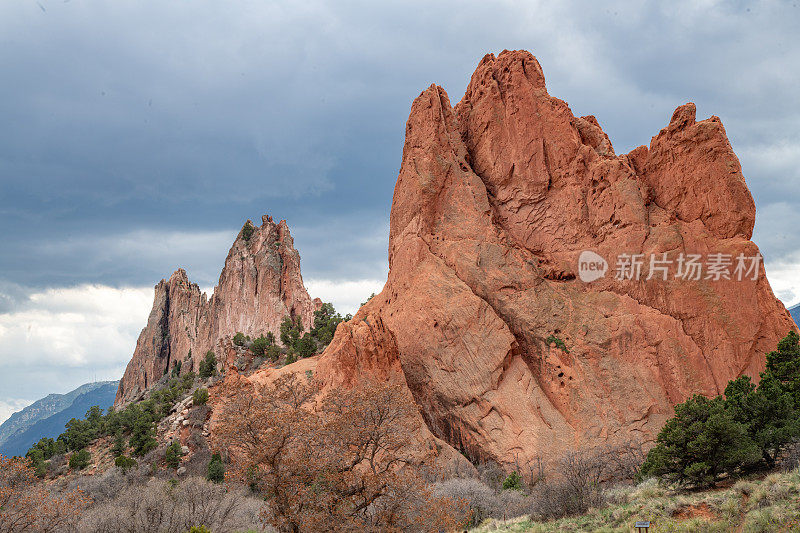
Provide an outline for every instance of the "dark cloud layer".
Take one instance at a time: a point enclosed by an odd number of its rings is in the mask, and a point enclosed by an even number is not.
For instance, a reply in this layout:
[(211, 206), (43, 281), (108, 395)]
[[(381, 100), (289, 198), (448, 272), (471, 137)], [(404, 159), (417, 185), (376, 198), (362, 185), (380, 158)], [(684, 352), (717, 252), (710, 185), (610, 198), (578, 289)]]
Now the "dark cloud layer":
[(699, 116), (720, 115), (739, 156), (759, 210), (756, 238), (768, 261), (782, 265), (779, 295), (788, 301), (800, 300), (800, 284), (788, 280), (800, 259), (794, 214), (800, 202), (800, 141), (800, 70), (800, 8), (793, 2), (724, 3), (720, 2), (388, 2), (138, 1), (25, 0), (0, 3), (0, 226), (3, 248), (0, 258), (0, 312), (12, 313), (31, 291), (89, 283), (120, 287), (149, 287), (181, 265), (203, 286), (213, 285), (235, 232), (246, 218), (257, 220), (266, 212), (289, 221), (301, 253), (305, 278), (335, 280), (382, 279), (385, 275), (389, 207), (401, 155), (405, 120), (413, 98), (433, 81), (445, 87), (453, 102), (459, 100), (475, 66), (485, 53), (524, 47), (536, 55), (544, 68), (550, 93), (569, 102), (576, 115), (595, 114), (620, 154), (647, 142), (669, 119), (674, 108), (687, 101), (696, 101)]

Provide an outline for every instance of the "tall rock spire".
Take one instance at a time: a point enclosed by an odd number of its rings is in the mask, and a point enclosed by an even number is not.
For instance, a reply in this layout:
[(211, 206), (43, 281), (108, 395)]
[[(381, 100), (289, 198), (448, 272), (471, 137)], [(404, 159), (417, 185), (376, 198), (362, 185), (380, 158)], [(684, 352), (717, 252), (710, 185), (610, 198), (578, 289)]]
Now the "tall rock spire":
[(277, 223), (265, 215), (260, 226), (255, 226), (248, 220), (231, 247), (217, 285), (210, 299), (194, 284), (189, 282), (185, 271), (181, 268), (156, 286), (153, 307), (146, 326), (140, 335), (132, 358), (119, 385), (116, 403), (128, 401), (138, 396), (180, 361), (184, 370), (197, 370), (201, 359), (208, 350), (219, 351), (219, 340), (239, 332), (255, 337), (270, 331), (278, 337), (281, 322), (288, 316), (300, 321), (306, 330), (312, 326), (315, 305), (305, 289), (300, 270), (300, 258), (285, 220)]

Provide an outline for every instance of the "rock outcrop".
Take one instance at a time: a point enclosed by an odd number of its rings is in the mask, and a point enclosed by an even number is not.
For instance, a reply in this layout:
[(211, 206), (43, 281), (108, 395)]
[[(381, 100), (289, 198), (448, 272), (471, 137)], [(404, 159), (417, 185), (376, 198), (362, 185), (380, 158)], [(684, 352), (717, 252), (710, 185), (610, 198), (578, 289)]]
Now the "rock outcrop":
[(196, 371), (207, 350), (214, 350), (219, 360), (226, 360), (225, 340), (239, 332), (255, 337), (271, 330), (278, 338), (281, 321), (287, 316), (300, 320), (306, 330), (312, 326), (314, 308), (321, 302), (312, 300), (305, 289), (300, 270), (300, 257), (285, 221), (276, 224), (265, 214), (260, 227), (253, 226), (249, 220), (231, 247), (217, 285), (209, 300), (196, 284), (190, 283), (183, 269), (176, 270), (168, 280), (163, 280), (156, 285), (154, 303), (146, 326), (140, 335), (132, 358), (119, 385), (115, 404), (136, 398), (181, 361), (181, 372)]
[[(414, 101), (406, 127), (406, 139), (391, 211), (388, 280), (383, 290), (337, 330), (335, 338), (316, 364), (315, 375), (329, 386), (354, 386), (367, 376), (405, 381), (430, 432), (471, 458), (507, 462), (557, 454), (579, 445), (652, 440), (676, 404), (696, 393), (719, 395), (729, 380), (745, 373), (755, 377), (764, 365), (764, 356), (794, 325), (784, 306), (774, 297), (760, 263), (739, 281), (734, 271), (738, 257), (758, 257), (758, 248), (751, 240), (756, 208), (719, 118), (696, 121), (694, 104), (679, 106), (670, 121), (648, 145), (619, 156), (594, 116), (574, 117), (566, 103), (548, 95), (541, 67), (530, 53), (505, 51), (482, 59), (460, 103), (453, 107), (443, 89), (433, 84)], [(588, 250), (607, 261), (609, 273), (590, 283), (581, 281), (577, 258)], [(675, 271), (690, 254), (701, 254), (704, 268), (700, 280)], [(715, 253), (731, 258), (729, 279), (709, 277)], [(626, 279), (622, 253), (644, 258), (639, 279)], [(664, 272), (651, 258), (670, 261)]]

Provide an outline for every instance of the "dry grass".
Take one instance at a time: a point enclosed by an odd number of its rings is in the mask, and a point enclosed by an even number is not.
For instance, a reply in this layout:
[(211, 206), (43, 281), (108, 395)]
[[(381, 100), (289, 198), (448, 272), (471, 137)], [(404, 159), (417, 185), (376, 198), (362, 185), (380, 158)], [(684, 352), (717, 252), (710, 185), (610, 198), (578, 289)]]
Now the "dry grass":
[(686, 493), (660, 486), (653, 479), (636, 486), (615, 488), (604, 491), (606, 505), (600, 508), (591, 509), (583, 515), (547, 521), (536, 521), (527, 516), (505, 521), (493, 519), (485, 520), (473, 533), (496, 532), (544, 533), (565, 532), (630, 532), (636, 520), (651, 520), (650, 533), (673, 532), (699, 533), (736, 532), (750, 533), (800, 531), (800, 468), (786, 473), (773, 473), (761, 479), (742, 480), (727, 488), (703, 492)]

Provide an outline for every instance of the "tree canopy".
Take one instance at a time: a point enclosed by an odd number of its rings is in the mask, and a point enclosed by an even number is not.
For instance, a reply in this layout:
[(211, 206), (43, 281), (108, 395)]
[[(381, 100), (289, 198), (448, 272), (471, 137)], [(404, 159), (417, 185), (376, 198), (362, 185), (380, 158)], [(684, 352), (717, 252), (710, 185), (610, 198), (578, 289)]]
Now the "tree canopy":
[(332, 523), (343, 531), (451, 531), (466, 523), (467, 511), (459, 502), (433, 497), (422, 480), (409, 469), (399, 468), (411, 461), (407, 435), (415, 431), (414, 407), (398, 385), (367, 383), (357, 389), (331, 391), (317, 404), (314, 400), (317, 385), (310, 379), (287, 373), (265, 387), (244, 383), (238, 384), (224, 406), (213, 446), (231, 457), (231, 478), (245, 483), (265, 497), (267, 520), (279, 531), (329, 531)]

